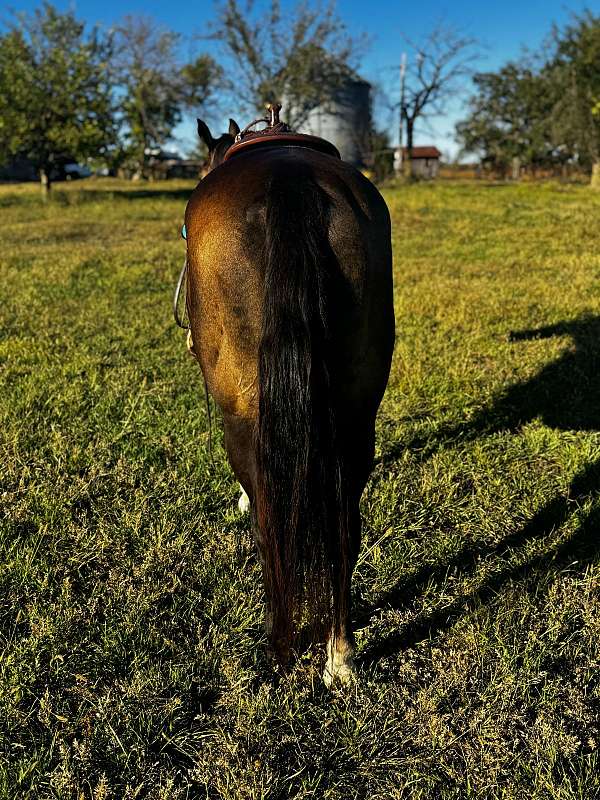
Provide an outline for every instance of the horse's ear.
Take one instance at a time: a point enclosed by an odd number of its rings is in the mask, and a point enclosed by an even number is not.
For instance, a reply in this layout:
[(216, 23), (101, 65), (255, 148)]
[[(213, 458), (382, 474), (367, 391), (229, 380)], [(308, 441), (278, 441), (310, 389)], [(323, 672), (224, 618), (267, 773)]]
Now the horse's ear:
[(240, 133), (240, 129), (238, 125), (234, 120), (230, 118), (229, 121), (229, 127), (228, 131), (229, 135), (233, 137), (235, 139), (236, 136)]
[(198, 134), (200, 138), (206, 145), (209, 151), (213, 150), (216, 143), (212, 136), (208, 127), (204, 121), (197, 119), (197, 126)]

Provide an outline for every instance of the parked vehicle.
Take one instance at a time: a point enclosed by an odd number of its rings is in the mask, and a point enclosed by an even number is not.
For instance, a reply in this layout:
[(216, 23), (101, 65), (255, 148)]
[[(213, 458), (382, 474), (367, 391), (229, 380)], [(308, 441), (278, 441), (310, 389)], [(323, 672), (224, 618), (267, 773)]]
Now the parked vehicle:
[(50, 178), (54, 181), (59, 181), (63, 180), (70, 181), (89, 177), (92, 175), (92, 171), (85, 165), (83, 165), (73, 162), (62, 164), (56, 166)]

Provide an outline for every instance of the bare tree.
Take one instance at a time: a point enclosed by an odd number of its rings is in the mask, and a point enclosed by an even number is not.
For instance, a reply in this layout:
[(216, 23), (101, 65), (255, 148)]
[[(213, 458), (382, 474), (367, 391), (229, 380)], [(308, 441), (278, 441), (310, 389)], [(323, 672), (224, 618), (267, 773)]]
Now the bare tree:
[(249, 0), (244, 6), (237, 0), (223, 0), (218, 6), (218, 18), (211, 37), (221, 43), (226, 59), (233, 66), (228, 72), (229, 94), (245, 113), (253, 114), (270, 101), (285, 101), (285, 120), (293, 126), (301, 125), (311, 110), (330, 99), (337, 88), (346, 80), (355, 76), (355, 70), (366, 43), (364, 39), (355, 39), (348, 35), (345, 26), (336, 13), (334, 2), (310, 4), (302, 0), (293, 8), (282, 11), (280, 0), (272, 0), (264, 13), (256, 13), (254, 0)]
[(472, 64), (479, 58), (476, 39), (463, 35), (453, 28), (438, 24), (422, 43), (407, 42), (412, 53), (407, 66), (404, 98), (400, 112), (406, 131), (406, 157), (403, 161), (405, 175), (410, 178), (415, 126), (418, 120), (444, 113), (449, 100), (462, 90), (465, 80), (473, 73)]

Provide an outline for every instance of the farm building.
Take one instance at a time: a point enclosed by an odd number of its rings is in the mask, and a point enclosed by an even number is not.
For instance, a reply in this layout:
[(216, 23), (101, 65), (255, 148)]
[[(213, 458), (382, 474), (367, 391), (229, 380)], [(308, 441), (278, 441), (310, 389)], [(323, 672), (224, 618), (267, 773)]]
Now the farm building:
[(161, 148), (147, 148), (145, 154), (148, 158), (146, 169), (147, 175), (153, 179), (188, 178), (198, 179), (204, 166), (204, 161), (197, 159), (183, 159), (177, 152), (164, 150)]
[[(437, 177), (439, 171), (441, 152), (434, 146), (419, 146), (412, 148), (411, 173), (414, 177), (425, 179), (433, 179)], [(395, 152), (395, 166), (397, 171), (400, 171), (401, 165), (408, 157), (408, 148), (402, 147), (402, 159), (398, 159), (399, 153), (399, 148)]]
[(363, 167), (370, 159), (371, 109), (371, 84), (361, 79), (350, 79), (333, 93), (331, 99), (310, 111), (305, 122), (297, 128), (299, 132), (318, 136), (328, 140), (336, 146), (344, 160), (358, 167)]

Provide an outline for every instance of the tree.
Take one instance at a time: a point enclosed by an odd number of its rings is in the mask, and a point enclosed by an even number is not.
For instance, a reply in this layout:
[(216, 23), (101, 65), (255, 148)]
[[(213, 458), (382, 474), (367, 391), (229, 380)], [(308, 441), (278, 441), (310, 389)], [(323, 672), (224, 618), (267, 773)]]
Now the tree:
[(394, 174), (394, 151), (390, 143), (390, 137), (387, 131), (374, 129), (371, 134), (371, 144), (373, 180), (378, 184), (381, 183)]
[(177, 53), (182, 39), (179, 34), (161, 27), (149, 17), (126, 16), (115, 30), (115, 49), (113, 67), (121, 95), (120, 106), (124, 143), (122, 155), (137, 171), (142, 171), (152, 149), (164, 145), (182, 116), (182, 108), (192, 108), (198, 110), (206, 105), (221, 77), (221, 69), (208, 55), (201, 55), (189, 63), (181, 64)]
[(562, 30), (555, 28), (554, 33), (556, 52), (550, 64), (560, 93), (554, 109), (553, 119), (555, 140), (566, 142), (577, 156), (580, 162), (591, 166), (592, 184), (600, 188), (600, 18), (587, 11), (581, 16), (574, 16), (573, 23)]
[(280, 101), (285, 104), (284, 116), (290, 127), (298, 127), (304, 122), (312, 109), (328, 101), (346, 80), (356, 77), (355, 70), (361, 50), (361, 42), (349, 36), (344, 25), (335, 12), (334, 2), (310, 7), (302, 1), (292, 10), (282, 11), (279, 0), (272, 0), (263, 14), (255, 14), (252, 0), (242, 9), (238, 0), (225, 0), (218, 7), (218, 20), (211, 36), (221, 43), (226, 58), (232, 65), (229, 75), (229, 93), (233, 101), (241, 106), (241, 110), (251, 115), (258, 110), (263, 111), (267, 102)]
[(111, 47), (95, 28), (87, 37), (83, 25), (71, 12), (61, 13), (47, 2), (31, 16), (20, 15), (0, 39), (0, 160), (6, 160), (19, 156), (29, 158), (39, 173), (44, 197), (50, 191), (52, 172), (62, 162), (105, 154), (114, 143), (116, 134), (107, 65)]
[(478, 56), (475, 40), (443, 25), (438, 25), (422, 43), (408, 42), (413, 52), (407, 67), (404, 95), (400, 102), (401, 125), (404, 122), (407, 137), (404, 170), (406, 176), (411, 177), (411, 164), (415, 126), (419, 120), (427, 116), (444, 114), (447, 103), (462, 87), (465, 78), (472, 73), (471, 65)]
[(464, 151), (477, 152), (489, 163), (504, 169), (511, 160), (535, 166), (562, 163), (572, 160), (592, 169), (592, 183), (600, 183), (600, 19), (587, 11), (562, 30), (554, 27), (552, 49), (538, 58), (539, 66), (509, 63), (495, 73), (482, 73), (474, 77), (477, 94), (471, 99), (471, 115), (457, 126), (457, 134)]
[(464, 152), (478, 154), (482, 161), (501, 173), (506, 173), (512, 164), (514, 177), (518, 177), (519, 166), (526, 165), (534, 168), (548, 165), (568, 158), (569, 154), (556, 147), (552, 134), (552, 114), (556, 99), (556, 88), (547, 67), (537, 70), (525, 63), (509, 63), (497, 72), (479, 73), (473, 79), (477, 93), (470, 99), (470, 115), (456, 126), (457, 138)]

